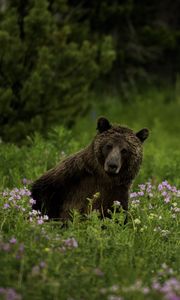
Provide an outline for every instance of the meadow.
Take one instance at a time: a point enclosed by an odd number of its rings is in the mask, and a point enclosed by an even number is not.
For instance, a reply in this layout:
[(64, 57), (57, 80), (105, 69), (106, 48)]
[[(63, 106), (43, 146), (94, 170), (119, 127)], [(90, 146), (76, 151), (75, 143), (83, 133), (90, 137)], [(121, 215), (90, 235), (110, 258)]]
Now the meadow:
[[(94, 105), (90, 114), (81, 119), (71, 131), (61, 127), (55, 127), (48, 134), (46, 139), (38, 134), (27, 138), (27, 143), (20, 147), (14, 144), (0, 143), (0, 175), (1, 181), (0, 194), (0, 299), (15, 300), (25, 299), (82, 300), (98, 299), (117, 300), (180, 300), (180, 285), (179, 232), (180, 192), (179, 188), (180, 180), (180, 151), (179, 128), (180, 98), (175, 95), (173, 99), (169, 100), (167, 92), (152, 90), (143, 94), (136, 94), (129, 103), (120, 102), (117, 95), (110, 97), (106, 96), (102, 104), (96, 96), (93, 100)], [(100, 220), (97, 212), (90, 211), (84, 220), (77, 211), (72, 211), (72, 220), (65, 229), (60, 222), (47, 221), (47, 216), (42, 216), (31, 208), (33, 201), (29, 190), (31, 182), (66, 156), (79, 150), (90, 142), (96, 131), (96, 118), (100, 115), (104, 115), (114, 122), (125, 124), (136, 131), (147, 126), (150, 130), (150, 135), (144, 146), (144, 160), (141, 170), (134, 183), (130, 195), (129, 222), (124, 226), (124, 212), (117, 212), (118, 203), (115, 203), (112, 218)]]

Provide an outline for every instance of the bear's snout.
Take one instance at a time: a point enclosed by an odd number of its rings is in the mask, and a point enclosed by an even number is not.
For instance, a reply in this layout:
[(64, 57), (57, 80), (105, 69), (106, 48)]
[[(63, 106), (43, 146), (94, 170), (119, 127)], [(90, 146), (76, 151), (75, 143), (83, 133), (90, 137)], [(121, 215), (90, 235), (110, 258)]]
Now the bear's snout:
[(110, 152), (108, 155), (105, 160), (104, 167), (105, 172), (109, 173), (110, 174), (118, 174), (120, 170), (121, 166), (121, 155), (119, 147), (114, 147)]

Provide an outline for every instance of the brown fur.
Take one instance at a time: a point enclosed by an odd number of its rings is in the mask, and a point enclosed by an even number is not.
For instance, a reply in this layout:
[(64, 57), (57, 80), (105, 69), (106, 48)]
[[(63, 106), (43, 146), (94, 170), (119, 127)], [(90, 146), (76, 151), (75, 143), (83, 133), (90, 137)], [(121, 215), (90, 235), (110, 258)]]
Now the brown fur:
[[(128, 199), (129, 189), (133, 180), (138, 173), (142, 160), (142, 144), (148, 135), (148, 129), (143, 129), (136, 134), (131, 129), (119, 126), (111, 125), (108, 120), (102, 117), (98, 121), (98, 132), (91, 144), (84, 149), (69, 157), (52, 169), (48, 171), (38, 179), (34, 183), (32, 187), (32, 197), (37, 201), (33, 208), (48, 214), (49, 218), (59, 218), (65, 220), (69, 218), (69, 213), (71, 209), (76, 209), (83, 213), (87, 213), (88, 207), (88, 202), (87, 198), (92, 198), (95, 193), (99, 191), (100, 195), (97, 201), (93, 204), (93, 209), (99, 210), (102, 216), (108, 216), (108, 209), (111, 209), (114, 201), (120, 201), (123, 209), (128, 210)], [(106, 156), (103, 152), (104, 146), (110, 142), (118, 147), (121, 158), (121, 167), (118, 174), (112, 174), (105, 172), (104, 165), (107, 158), (111, 155), (111, 149)], [(126, 146), (126, 153), (122, 155), (124, 149)]]

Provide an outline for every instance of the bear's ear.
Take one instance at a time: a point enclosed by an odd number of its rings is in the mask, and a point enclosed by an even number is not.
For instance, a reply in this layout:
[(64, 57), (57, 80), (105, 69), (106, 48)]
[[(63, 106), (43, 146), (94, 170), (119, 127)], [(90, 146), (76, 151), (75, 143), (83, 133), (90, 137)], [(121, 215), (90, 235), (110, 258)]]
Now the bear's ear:
[(97, 121), (97, 127), (96, 129), (100, 132), (98, 133), (102, 133), (102, 132), (106, 131), (112, 127), (108, 120), (109, 119), (107, 119), (104, 117), (99, 117)]
[(149, 130), (147, 128), (143, 128), (145, 129), (141, 129), (138, 133), (137, 131), (136, 135), (142, 143), (146, 140), (149, 135)]

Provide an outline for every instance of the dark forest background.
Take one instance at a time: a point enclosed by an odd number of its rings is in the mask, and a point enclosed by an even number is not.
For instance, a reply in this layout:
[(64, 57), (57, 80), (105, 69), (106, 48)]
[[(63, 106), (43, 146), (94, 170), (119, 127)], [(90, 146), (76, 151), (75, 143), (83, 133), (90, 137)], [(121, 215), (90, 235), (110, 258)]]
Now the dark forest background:
[[(143, 89), (151, 86), (172, 88), (176, 86), (180, 69), (180, 0), (148, 1), (131, 0), (121, 1), (110, 1), (106, 0), (100, 1), (50, 0), (0, 0), (0, 138), (6, 142), (22, 142), (26, 137), (36, 131), (45, 134), (49, 128), (55, 124), (63, 124), (68, 127), (72, 127), (78, 118), (82, 116), (91, 109), (92, 103), (90, 93), (108, 93), (116, 89), (121, 94), (124, 101), (134, 101), (127, 99), (127, 91), (136, 87)], [(103, 102), (103, 96), (98, 100)]]

